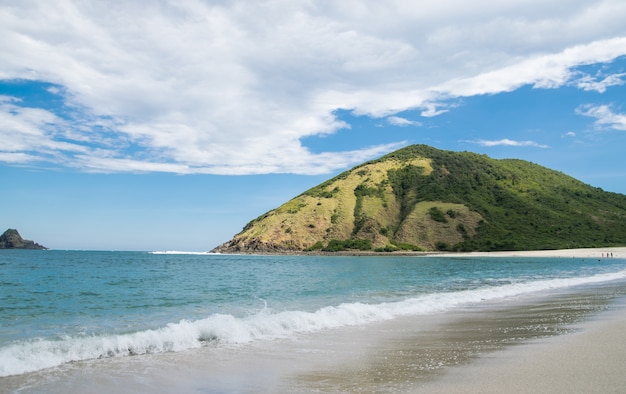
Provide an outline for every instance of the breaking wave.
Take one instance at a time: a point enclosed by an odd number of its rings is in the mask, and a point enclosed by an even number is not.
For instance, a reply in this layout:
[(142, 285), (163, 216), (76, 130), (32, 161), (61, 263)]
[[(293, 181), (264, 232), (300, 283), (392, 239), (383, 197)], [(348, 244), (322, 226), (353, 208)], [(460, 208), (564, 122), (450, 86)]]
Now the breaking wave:
[(256, 314), (245, 317), (237, 317), (227, 314), (214, 314), (196, 321), (182, 320), (160, 328), (125, 334), (81, 336), (71, 336), (55, 339), (35, 339), (14, 342), (0, 349), (0, 376), (17, 375), (61, 365), (68, 362), (104, 358), (179, 351), (200, 347), (208, 343), (218, 346), (222, 344), (237, 344), (291, 337), (296, 335), (334, 328), (359, 325), (388, 320), (401, 316), (420, 315), (442, 312), (459, 306), (585, 284), (597, 283), (626, 278), (626, 271), (576, 278), (541, 280), (523, 283), (514, 283), (463, 291), (433, 293), (401, 301), (374, 304), (350, 303), (324, 307), (312, 312), (294, 310), (274, 312), (266, 307)]

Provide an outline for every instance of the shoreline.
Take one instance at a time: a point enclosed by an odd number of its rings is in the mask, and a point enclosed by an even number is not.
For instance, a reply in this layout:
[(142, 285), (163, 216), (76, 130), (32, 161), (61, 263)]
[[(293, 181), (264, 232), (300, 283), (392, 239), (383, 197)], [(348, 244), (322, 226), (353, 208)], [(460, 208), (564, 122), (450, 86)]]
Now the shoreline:
[(621, 393), (626, 385), (626, 376), (622, 370), (626, 359), (626, 299), (622, 298), (617, 308), (604, 312), (573, 326), (574, 331), (561, 335), (533, 340), (520, 346), (509, 347), (493, 353), (483, 355), (469, 364), (452, 368), (441, 378), (423, 385), (417, 392), (440, 393), (500, 393), (504, 392), (525, 393), (550, 392)]
[(547, 250), (517, 251), (480, 252), (439, 253), (435, 256), (448, 257), (544, 257), (567, 258), (626, 258), (626, 247), (608, 247), (606, 248), (585, 248), (569, 249)]
[(463, 308), (430, 317), (426, 325), (421, 317), (411, 317), (383, 323), (360, 334), (354, 333), (350, 340), (357, 341), (352, 347), (365, 353), (350, 360), (330, 365), (295, 376), (287, 391), (310, 392), (392, 392), (415, 393), (487, 393), (586, 392), (619, 393), (626, 385), (626, 375), (622, 372), (626, 351), (626, 290), (624, 281), (618, 283), (588, 286), (563, 293), (558, 292), (535, 298), (497, 302)]
[(549, 392), (571, 392), (581, 386), (584, 392), (615, 392), (625, 386), (621, 372), (626, 352), (626, 280), (599, 284), (590, 284), (547, 293), (467, 305), (440, 313), (406, 316), (356, 327), (346, 326), (284, 339), (225, 347), (208, 346), (181, 352), (163, 353), (132, 357), (82, 361), (23, 375), (0, 378), (7, 392), (36, 392), (63, 393), (85, 388), (95, 394), (112, 392), (128, 393), (161, 391), (168, 392), (400, 392), (406, 393), (437, 392), (481, 393), (486, 392), (542, 392), (541, 388), (550, 387)]
[(292, 392), (391, 392), (414, 393), (492, 393), (583, 392), (621, 393), (626, 385), (626, 376), (623, 372), (626, 350), (626, 290), (624, 282), (594, 286), (586, 286), (581, 289), (526, 299), (469, 307), (429, 317), (424, 323), (423, 317), (409, 317), (383, 323), (359, 333), (353, 333), (348, 341), (355, 341), (350, 345), (363, 354), (337, 363), (328, 359), (327, 365), (292, 376), (282, 388)]
[(622, 247), (590, 248), (581, 248), (546, 250), (510, 251), (474, 252), (453, 252), (431, 251), (404, 251), (386, 252), (364, 251), (355, 250), (351, 251), (326, 252), (286, 251), (262, 252), (214, 253), (217, 254), (231, 255), (288, 256), (314, 256), (335, 257), (347, 256), (352, 257), (356, 256), (363, 257), (442, 257), (450, 258), (461, 257), (528, 257), (561, 258), (626, 258), (626, 246)]
[[(197, 349), (117, 358), (92, 359), (67, 363), (60, 366), (25, 374), (0, 378), (0, 392), (36, 392), (63, 393), (86, 387), (95, 394), (112, 392), (152, 392), (158, 389), (170, 392), (437, 392), (532, 392), (525, 384), (528, 379), (534, 384), (549, 384), (552, 376), (575, 375), (561, 378), (560, 386), (550, 392), (570, 392), (577, 387), (576, 376), (585, 376), (584, 368), (591, 368), (592, 374), (600, 374), (605, 381), (589, 378), (603, 392), (618, 392), (614, 387), (626, 387), (615, 372), (615, 365), (622, 366), (626, 359), (624, 345), (612, 346), (610, 341), (626, 345), (626, 280), (622, 277), (614, 280), (562, 287), (500, 298), (465, 303), (437, 312), (399, 316), (392, 319), (324, 329), (276, 339), (235, 345), (215, 346), (210, 343)], [(603, 261), (623, 268), (625, 247), (558, 251), (547, 251), (568, 257), (565, 261), (537, 260), (540, 265), (570, 263), (572, 255), (595, 258), (591, 262), (577, 261), (593, 269), (597, 253), (613, 253), (616, 262)], [(533, 368), (553, 353), (571, 361), (554, 359), (543, 368)], [(590, 332), (577, 341), (558, 338), (577, 338), (578, 333)], [(437, 265), (444, 262), (433, 259), (424, 263)], [(502, 385), (491, 391), (493, 380)], [(378, 263), (387, 263), (383, 257)], [(594, 392), (587, 387), (584, 392)]]

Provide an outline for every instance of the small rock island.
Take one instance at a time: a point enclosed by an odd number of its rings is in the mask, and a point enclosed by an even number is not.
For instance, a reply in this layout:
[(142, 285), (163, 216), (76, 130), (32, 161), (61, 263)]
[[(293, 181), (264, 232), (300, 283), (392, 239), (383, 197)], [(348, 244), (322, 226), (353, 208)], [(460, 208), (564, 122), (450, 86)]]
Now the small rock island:
[(0, 249), (17, 249), (40, 250), (44, 250), (49, 249), (31, 240), (24, 240), (16, 229), (7, 229), (0, 237)]

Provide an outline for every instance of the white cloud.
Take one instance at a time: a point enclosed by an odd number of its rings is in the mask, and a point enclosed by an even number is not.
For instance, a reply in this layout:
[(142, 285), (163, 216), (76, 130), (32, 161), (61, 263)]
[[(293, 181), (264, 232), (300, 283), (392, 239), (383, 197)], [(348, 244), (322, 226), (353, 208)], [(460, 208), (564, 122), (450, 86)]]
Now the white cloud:
[(434, 104), (430, 103), (426, 103), (425, 105), (424, 103), (425, 110), (421, 112), (421, 116), (426, 117), (434, 117), (447, 112), (450, 110), (446, 109), (438, 109), (438, 107)]
[(598, 41), (587, 44), (570, 47), (558, 53), (547, 55), (541, 55), (529, 57), (515, 64), (467, 78), (458, 78), (447, 81), (436, 89), (442, 92), (446, 92), (448, 96), (466, 97), (485, 94), (492, 94), (514, 90), (525, 85), (532, 85), (537, 88), (555, 88), (566, 84), (572, 77), (571, 68), (581, 65), (607, 62), (625, 53), (626, 44), (626, 36), (613, 39)]
[(47, 157), (57, 157), (63, 154), (85, 151), (85, 147), (72, 143), (62, 141), (61, 134), (65, 122), (49, 111), (37, 108), (27, 108), (17, 105), (21, 100), (12, 97), (0, 96), (0, 142), (0, 152), (7, 162), (19, 162), (43, 160)]
[(481, 140), (471, 141), (482, 146), (488, 147), (501, 146), (526, 147), (548, 148), (549, 146), (538, 143), (534, 141), (517, 141), (509, 139), (493, 140), (485, 140), (479, 139)]
[(23, 153), (10, 153), (0, 152), (0, 161), (13, 164), (18, 164), (29, 163), (35, 161), (35, 158), (27, 154)]
[(207, 174), (230, 175), (280, 173), (294, 173), (310, 175), (318, 175), (328, 173), (339, 168), (344, 168), (355, 163), (360, 163), (373, 157), (377, 157), (406, 145), (405, 141), (397, 143), (386, 144), (353, 151), (347, 151), (340, 155), (332, 153), (313, 154), (306, 152), (301, 156), (295, 157), (288, 162), (288, 166), (279, 158), (269, 157), (259, 163), (247, 161), (243, 155), (228, 163), (194, 167), (190, 165), (178, 162), (171, 163), (146, 160), (139, 160), (110, 157), (93, 152), (89, 155), (76, 155), (76, 165), (88, 172), (109, 172), (113, 171), (146, 172), (168, 172), (180, 174)]
[(421, 122), (417, 121), (413, 121), (402, 117), (396, 116), (391, 116), (387, 118), (388, 123), (395, 126), (422, 126)]
[(596, 126), (602, 128), (606, 127), (617, 130), (626, 130), (626, 114), (615, 113), (610, 106), (606, 105), (592, 106), (594, 105), (586, 105), (578, 108), (577, 113), (581, 115), (596, 118), (595, 122)]
[(600, 93), (604, 93), (608, 87), (612, 86), (616, 86), (623, 85), (625, 82), (623, 78), (626, 74), (626, 73), (621, 73), (617, 74), (610, 75), (599, 81), (588, 75), (583, 76), (576, 82), (576, 86), (584, 90), (589, 91), (596, 91)]
[[(338, 169), (385, 152), (402, 144), (385, 145), (344, 152), (313, 153), (301, 144), (302, 137), (333, 133), (349, 126), (335, 117), (336, 109), (352, 110), (357, 115), (388, 117), (409, 109), (422, 109), (422, 116), (435, 116), (449, 109), (439, 102), (450, 98), (510, 91), (526, 84), (548, 88), (568, 83), (573, 77), (571, 67), (611, 60), (626, 53), (626, 4), (620, 0), (590, 2), (582, 0), (514, 0), (505, 2), (444, 0), (425, 6), (409, 0), (336, 2), (296, 0), (205, 2), (199, 0), (147, 2), (136, 0), (107, 2), (60, 0), (53, 2), (26, 0), (0, 8), (0, 80), (23, 79), (53, 83), (50, 93), (62, 95), (73, 112), (70, 120), (43, 108), (37, 113), (5, 107), (1, 116), (14, 122), (11, 151), (3, 145), (0, 152), (32, 154), (69, 165), (100, 171), (159, 171), (238, 174), (272, 172), (318, 173)], [(618, 82), (608, 78), (579, 87), (599, 89)], [(28, 138), (40, 138), (33, 146)]]

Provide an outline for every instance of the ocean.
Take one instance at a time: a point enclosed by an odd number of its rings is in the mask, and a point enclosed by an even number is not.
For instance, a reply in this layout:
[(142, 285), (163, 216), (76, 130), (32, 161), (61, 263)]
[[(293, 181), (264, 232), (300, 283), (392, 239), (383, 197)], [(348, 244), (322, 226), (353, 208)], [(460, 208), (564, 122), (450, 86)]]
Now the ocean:
[[(360, 336), (371, 345), (368, 330), (388, 331), (399, 321), (407, 334), (406, 321), (414, 322), (412, 335), (437, 323), (444, 316), (485, 306), (492, 308), (546, 298), (553, 300), (551, 305), (562, 305), (564, 294), (580, 294), (569, 298), (569, 311), (596, 310), (626, 294), (626, 260), (621, 258), (566, 258), (395, 256), (261, 256), (174, 252), (45, 251), (1, 250), (0, 255), (0, 391), (17, 392), (63, 392), (81, 385), (93, 385), (93, 392), (108, 392), (112, 381), (122, 385), (115, 391), (176, 392), (274, 392), (285, 381), (279, 370), (300, 365), (295, 376), (343, 358), (333, 351)], [(310, 377), (294, 384), (304, 391), (321, 391), (319, 385), (313, 390)], [(583, 308), (590, 295), (600, 293), (604, 301)], [(255, 362), (272, 364), (266, 374), (260, 374)], [(355, 345), (352, 353), (364, 352), (362, 345)], [(192, 387), (182, 382), (193, 378)], [(332, 380), (324, 382), (331, 392)], [(533, 333), (541, 336), (543, 328)], [(172, 374), (165, 380), (163, 373)]]

